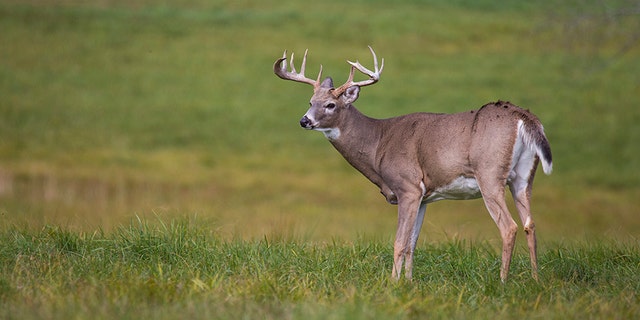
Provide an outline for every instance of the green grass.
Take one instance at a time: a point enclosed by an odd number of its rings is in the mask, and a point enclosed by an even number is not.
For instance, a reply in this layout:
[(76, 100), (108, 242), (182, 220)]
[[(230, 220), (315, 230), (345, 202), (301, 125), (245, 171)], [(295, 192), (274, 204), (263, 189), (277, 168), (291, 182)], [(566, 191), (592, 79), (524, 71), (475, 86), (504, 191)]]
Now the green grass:
[[(626, 1), (453, 1), (186, 1), (37, 2), (8, 0), (0, 2), (0, 229), (1, 241), (0, 318), (41, 318), (53, 313), (59, 318), (86, 318), (98, 314), (105, 318), (182, 317), (350, 318), (493, 317), (588, 318), (637, 318), (637, 282), (640, 193), (640, 120), (638, 20)], [(320, 133), (300, 130), (298, 120), (305, 113), (312, 88), (277, 79), (271, 66), (285, 49), (299, 53), (309, 47), (309, 75), (320, 66), (338, 83), (347, 79), (347, 59), (370, 63), (369, 44), (386, 60), (381, 82), (363, 90), (356, 106), (368, 116), (387, 117), (416, 111), (459, 112), (503, 98), (533, 111), (542, 120), (554, 154), (554, 175), (538, 175), (533, 192), (533, 209), (541, 250), (541, 284), (530, 280), (525, 249), (518, 249), (508, 285), (502, 286), (497, 281), (499, 234), (480, 200), (430, 204), (421, 237), (413, 285), (388, 281), (397, 208), (387, 205), (377, 189), (347, 164)], [(190, 222), (146, 224), (145, 220), (178, 221), (186, 215)]]
[(471, 243), (462, 240), (422, 245), (417, 253), (414, 283), (396, 282), (390, 279), (391, 249), (386, 240), (361, 238), (352, 242), (311, 243), (289, 236), (271, 236), (252, 241), (224, 240), (201, 224), (182, 220), (168, 223), (138, 221), (109, 232), (80, 233), (52, 226), (33, 232), (15, 229), (3, 230), (0, 236), (3, 245), (0, 250), (0, 317), (7, 319), (54, 318), (156, 318), (161, 319), (186, 318), (195, 319), (230, 318), (288, 319), (292, 318), (349, 319), (497, 318), (501, 319), (526, 318), (563, 319), (568, 318), (637, 318), (640, 314), (638, 295), (640, 288), (640, 252), (637, 246), (609, 241), (597, 243), (550, 243), (544, 246), (540, 256), (541, 282), (531, 280), (524, 248), (516, 255), (508, 284), (499, 282), (499, 254), (485, 242)]

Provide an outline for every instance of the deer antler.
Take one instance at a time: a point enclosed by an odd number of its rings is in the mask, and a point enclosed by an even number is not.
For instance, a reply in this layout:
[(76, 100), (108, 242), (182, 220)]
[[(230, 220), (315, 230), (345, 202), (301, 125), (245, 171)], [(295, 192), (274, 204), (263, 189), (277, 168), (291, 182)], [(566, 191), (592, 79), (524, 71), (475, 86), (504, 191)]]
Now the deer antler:
[(286, 80), (290, 80), (309, 84), (313, 86), (315, 91), (320, 85), (320, 81), (322, 74), (322, 65), (320, 66), (320, 70), (318, 76), (316, 80), (309, 79), (304, 75), (305, 71), (307, 54), (308, 50), (305, 51), (300, 71), (298, 74), (294, 65), (294, 53), (291, 54), (290, 65), (291, 71), (287, 71), (287, 66), (285, 61), (287, 53), (285, 49), (282, 59), (281, 58), (277, 60), (274, 65), (274, 73), (279, 77)]
[[(382, 58), (382, 64), (378, 70), (378, 62), (377, 57), (374, 51), (371, 46), (368, 46), (373, 56), (374, 62), (374, 71), (372, 71), (363, 66), (357, 60), (355, 63), (351, 61), (346, 61), (352, 66), (349, 77), (346, 83), (341, 86), (333, 91), (333, 96), (338, 97), (348, 89), (349, 87), (356, 86), (362, 87), (376, 83), (379, 79), (384, 67), (384, 58)], [(369, 79), (357, 82), (353, 81), (355, 68), (361, 72), (369, 77)]]

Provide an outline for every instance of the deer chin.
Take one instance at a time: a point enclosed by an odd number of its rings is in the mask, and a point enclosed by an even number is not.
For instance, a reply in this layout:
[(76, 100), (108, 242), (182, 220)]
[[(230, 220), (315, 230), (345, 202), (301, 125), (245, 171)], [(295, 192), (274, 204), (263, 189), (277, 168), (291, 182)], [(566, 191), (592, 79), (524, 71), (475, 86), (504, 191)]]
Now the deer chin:
[(302, 126), (301, 126), (303, 129), (308, 130), (317, 130), (317, 127), (313, 125), (309, 124), (310, 125)]

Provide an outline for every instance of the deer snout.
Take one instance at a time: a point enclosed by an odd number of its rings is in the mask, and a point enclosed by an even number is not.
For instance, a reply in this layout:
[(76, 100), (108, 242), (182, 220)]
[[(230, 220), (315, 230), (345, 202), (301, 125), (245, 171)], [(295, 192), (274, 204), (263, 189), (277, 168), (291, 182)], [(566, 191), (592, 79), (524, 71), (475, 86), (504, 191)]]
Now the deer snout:
[(313, 127), (313, 123), (311, 119), (309, 119), (305, 114), (300, 121), (300, 124), (302, 128), (308, 129), (312, 129)]

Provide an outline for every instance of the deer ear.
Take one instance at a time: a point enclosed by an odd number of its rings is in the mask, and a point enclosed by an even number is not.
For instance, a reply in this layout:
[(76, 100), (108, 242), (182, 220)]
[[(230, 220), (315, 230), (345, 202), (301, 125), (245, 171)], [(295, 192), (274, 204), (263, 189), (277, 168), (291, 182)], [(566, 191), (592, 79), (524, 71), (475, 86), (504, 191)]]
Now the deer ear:
[(356, 85), (352, 86), (345, 90), (343, 94), (343, 98), (347, 104), (352, 103), (358, 99), (359, 95), (360, 87)]
[(328, 77), (324, 79), (320, 86), (326, 88), (334, 88), (333, 81), (331, 77)]

